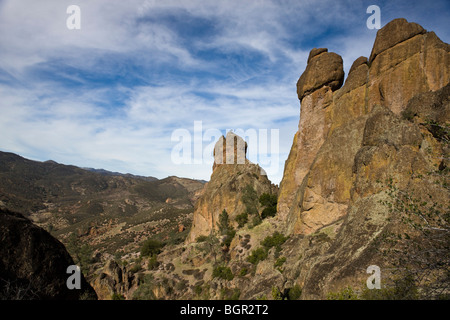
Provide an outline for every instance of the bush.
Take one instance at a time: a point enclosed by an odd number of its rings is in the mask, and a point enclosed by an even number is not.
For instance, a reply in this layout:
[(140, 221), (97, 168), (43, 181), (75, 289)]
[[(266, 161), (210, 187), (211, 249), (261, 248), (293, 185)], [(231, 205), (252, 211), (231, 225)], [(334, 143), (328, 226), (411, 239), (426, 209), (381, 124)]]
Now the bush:
[(236, 217), (236, 222), (237, 222), (239, 227), (243, 227), (248, 221), (248, 214), (249, 213), (245, 212), (243, 213), (242, 213), (237, 216)]
[(283, 296), (280, 290), (276, 287), (272, 287), (272, 296), (274, 300), (283, 300)]
[(277, 231), (275, 232), (274, 232), (272, 236), (268, 236), (263, 240), (262, 245), (268, 250), (273, 247), (275, 247), (279, 250), (281, 249), (281, 245), (289, 238), (287, 237)]
[(229, 231), (225, 237), (223, 238), (222, 245), (227, 246), (225, 247), (229, 248), (234, 237), (236, 233), (237, 232), (233, 229), (231, 230), (229, 230)]
[(267, 208), (263, 209), (261, 216), (262, 219), (265, 219), (269, 217), (273, 217), (275, 216), (277, 211), (276, 208), (277, 207), (265, 207)]
[(357, 295), (350, 286), (346, 287), (337, 292), (329, 292), (327, 295), (327, 300), (358, 300), (358, 296)]
[(256, 214), (258, 214), (257, 205), (257, 200), (258, 200), (256, 191), (255, 190), (252, 185), (248, 184), (244, 189), (243, 192), (242, 197), (241, 199), (246, 208), (247, 213), (251, 215)]
[(272, 194), (264, 193), (260, 196), (259, 200), (260, 204), (265, 207), (272, 207), (277, 205), (277, 196), (276, 194)]
[(206, 235), (201, 235), (197, 237), (196, 240), (197, 243), (205, 242), (208, 238), (208, 236)]
[(277, 195), (275, 194), (271, 194), (265, 193), (260, 196), (259, 201), (261, 205), (265, 207), (266, 208), (262, 211), (261, 218), (263, 219), (275, 216), (277, 211)]
[(112, 294), (111, 299), (114, 300), (125, 300), (125, 297), (124, 296), (120, 294), (115, 292), (115, 293)]
[(232, 289), (226, 288), (222, 288), (220, 291), (220, 299), (225, 300), (238, 300), (241, 294), (240, 289), (236, 288)]
[(230, 222), (229, 220), (229, 216), (226, 210), (224, 209), (218, 218), (217, 227), (220, 235), (226, 235), (229, 231), (231, 228)]
[(153, 280), (154, 282), (153, 276), (149, 274), (139, 279), (139, 282), (138, 287), (134, 293), (132, 299), (135, 300), (154, 300), (155, 296), (153, 292), (154, 285), (153, 284)]
[(414, 280), (414, 278), (411, 274), (405, 273), (407, 274), (403, 276), (393, 280), (393, 283), (383, 288), (375, 290), (366, 288), (362, 291), (361, 295), (361, 299), (368, 300), (416, 300), (420, 298), (418, 289)]
[(197, 285), (193, 288), (195, 289), (193, 290), (196, 295), (199, 296), (200, 296), (203, 290), (201, 285)]
[(148, 270), (153, 270), (157, 268), (158, 268), (159, 264), (161, 264), (157, 261), (157, 257), (155, 254), (151, 256), (148, 261)]
[(282, 258), (278, 258), (275, 263), (274, 266), (276, 269), (277, 267), (280, 272), (283, 270), (281, 269), (282, 265), (286, 262), (286, 257), (280, 257)]
[(290, 288), (288, 294), (289, 300), (298, 300), (300, 298), (302, 291), (302, 290), (300, 286), (296, 284), (294, 287)]
[(253, 250), (251, 254), (248, 256), (247, 261), (255, 265), (256, 265), (261, 261), (265, 260), (268, 256), (268, 253), (266, 249), (262, 248), (258, 248), (258, 249)]
[(152, 239), (147, 239), (149, 240), (145, 241), (141, 248), (141, 256), (148, 256), (155, 255), (160, 253), (160, 249), (164, 246), (163, 245), (160, 241)]
[(252, 219), (252, 223), (251, 228), (252, 228), (262, 223), (262, 220), (260, 216), (259, 215), (255, 215)]
[(219, 220), (217, 224), (218, 228), (220, 234), (225, 236), (223, 240), (222, 245), (229, 247), (233, 238), (234, 238), (236, 232), (232, 226), (231, 226), (228, 214), (225, 208), (219, 216)]
[(234, 276), (232, 273), (231, 269), (228, 267), (222, 266), (218, 266), (213, 269), (213, 275), (212, 273), (213, 278), (217, 278), (231, 281), (232, 279), (233, 281)]
[(247, 275), (248, 271), (249, 270), (245, 267), (244, 267), (240, 270), (239, 275), (239, 276), (243, 276)]

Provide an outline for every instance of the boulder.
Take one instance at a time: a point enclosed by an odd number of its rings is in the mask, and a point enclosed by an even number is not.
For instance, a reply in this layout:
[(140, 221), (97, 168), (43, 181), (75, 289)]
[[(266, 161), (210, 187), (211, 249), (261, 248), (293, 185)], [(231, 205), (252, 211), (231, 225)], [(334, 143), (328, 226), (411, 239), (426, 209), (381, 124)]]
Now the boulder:
[(344, 78), (343, 63), (342, 57), (335, 53), (326, 51), (328, 49), (313, 49), (310, 53), (309, 60), (306, 68), (297, 83), (297, 94), (300, 101), (308, 94), (324, 86), (329, 86), (333, 92), (342, 86)]
[(382, 52), (394, 46), (399, 43), (409, 39), (419, 34), (425, 34), (426, 30), (418, 24), (414, 23), (409, 23), (405, 18), (399, 18), (391, 21), (378, 31), (372, 50), (369, 61), (371, 64), (376, 57)]
[(64, 245), (43, 229), (35, 225), (29, 220), (20, 214), (1, 209), (0, 214), (0, 299), (13, 300), (64, 300), (97, 299), (95, 291), (81, 273), (81, 289), (69, 289), (66, 284), (67, 280), (71, 274), (66, 273), (68, 267), (75, 264)]

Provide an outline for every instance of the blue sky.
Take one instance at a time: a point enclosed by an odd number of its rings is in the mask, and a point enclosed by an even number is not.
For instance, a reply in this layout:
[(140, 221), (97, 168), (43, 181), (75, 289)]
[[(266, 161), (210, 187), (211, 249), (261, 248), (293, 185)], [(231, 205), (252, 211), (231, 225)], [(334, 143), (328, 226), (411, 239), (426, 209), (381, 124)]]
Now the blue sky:
[[(277, 163), (267, 172), (274, 183), (279, 183), (299, 120), (300, 105), (296, 95), (296, 82), (305, 68), (309, 51), (315, 47), (325, 47), (343, 57), (346, 74), (354, 60), (360, 56), (369, 56), (377, 31), (366, 28), (367, 6), (375, 4), (381, 8), (381, 26), (399, 16), (418, 23), (448, 43), (450, 39), (449, 27), (450, 5), (448, 1), (315, 1), (225, 0), (179, 1), (43, 0), (2, 0), (0, 4), (0, 150), (17, 153), (25, 157), (43, 161), (51, 159), (61, 163), (164, 178), (171, 175), (210, 180), (212, 156), (204, 156), (200, 164), (175, 164), (170, 155), (176, 143), (171, 138), (174, 131), (182, 128), (194, 134), (194, 121), (201, 121), (203, 132), (212, 129), (225, 133), (229, 129), (256, 130), (279, 130), (279, 152), (272, 159)], [(77, 4), (81, 11), (81, 30), (69, 30), (66, 26), (67, 6)], [(253, 147), (252, 159), (259, 160), (258, 147)], [(212, 139), (201, 143), (205, 151)]]

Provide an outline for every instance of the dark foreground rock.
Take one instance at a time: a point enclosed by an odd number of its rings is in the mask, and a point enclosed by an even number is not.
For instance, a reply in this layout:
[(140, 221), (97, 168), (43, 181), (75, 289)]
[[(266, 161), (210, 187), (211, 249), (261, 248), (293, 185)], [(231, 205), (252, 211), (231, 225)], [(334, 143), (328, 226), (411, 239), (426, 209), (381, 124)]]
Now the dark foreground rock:
[(36, 299), (55, 300), (97, 299), (96, 293), (81, 274), (81, 289), (68, 289), (66, 283), (71, 274), (66, 273), (68, 266), (75, 264), (63, 244), (50, 235), (47, 231), (35, 225), (29, 220), (19, 214), (0, 209), (0, 299), (7, 300), (32, 300)]

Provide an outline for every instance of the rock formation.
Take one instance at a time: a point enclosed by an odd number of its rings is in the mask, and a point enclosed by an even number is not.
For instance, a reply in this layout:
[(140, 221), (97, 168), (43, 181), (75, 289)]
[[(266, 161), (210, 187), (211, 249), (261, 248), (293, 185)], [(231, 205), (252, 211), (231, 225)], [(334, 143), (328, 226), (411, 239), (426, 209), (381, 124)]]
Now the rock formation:
[(220, 213), (225, 209), (233, 222), (237, 215), (245, 212), (245, 206), (242, 200), (243, 191), (248, 185), (252, 186), (258, 196), (264, 193), (271, 193), (276, 192), (275, 188), (259, 166), (250, 162), (246, 157), (247, 144), (242, 138), (231, 132), (227, 132), (226, 138), (222, 136), (217, 142), (214, 148), (214, 157), (213, 172), (209, 181), (205, 186), (200, 197), (195, 206), (192, 227), (189, 235), (187, 241), (191, 242), (201, 235), (208, 235), (216, 226)]
[(308, 60), (308, 64), (297, 84), (297, 90), (301, 104), (300, 122), (289, 157), (286, 162), (284, 175), (280, 187), (278, 209), (281, 219), (286, 222), (286, 229), (290, 232), (309, 234), (344, 217), (349, 207), (354, 174), (352, 170), (356, 155), (363, 145), (363, 136), (369, 124), (368, 119), (381, 109), (398, 116), (407, 106), (408, 101), (419, 93), (438, 90), (448, 84), (450, 64), (449, 46), (441, 41), (433, 32), (427, 32), (420, 26), (414, 23), (409, 23), (404, 19), (395, 19), (378, 31), (370, 59), (361, 56), (353, 64), (343, 87), (339, 88), (343, 78), (342, 67), (342, 58), (323, 49), (313, 49)]
[(138, 280), (132, 272), (128, 271), (126, 266), (120, 265), (115, 260), (108, 260), (103, 268), (98, 272), (99, 274), (93, 282), (93, 286), (100, 300), (110, 300), (115, 295), (119, 295), (130, 300), (133, 292), (133, 290), (137, 285)]
[(14, 300), (27, 300), (44, 299), (48, 300), (89, 299), (96, 299), (97, 295), (81, 274), (81, 289), (68, 289), (66, 282), (70, 274), (66, 273), (67, 267), (75, 263), (62, 244), (48, 233), (21, 215), (2, 209), (0, 213), (0, 237), (1, 241), (0, 252), (0, 293), (1, 299)]

